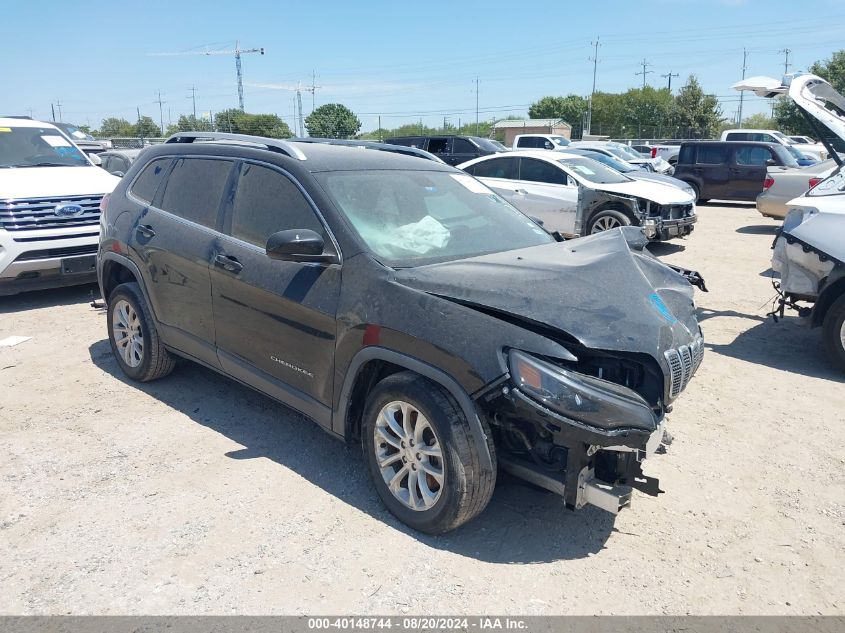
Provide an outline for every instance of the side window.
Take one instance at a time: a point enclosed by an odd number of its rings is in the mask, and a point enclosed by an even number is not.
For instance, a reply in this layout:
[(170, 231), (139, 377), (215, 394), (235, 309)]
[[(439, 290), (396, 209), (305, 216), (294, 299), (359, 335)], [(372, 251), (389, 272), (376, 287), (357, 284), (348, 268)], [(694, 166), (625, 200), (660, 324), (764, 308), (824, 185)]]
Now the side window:
[(469, 141), (465, 139), (461, 138), (455, 138), (453, 141), (453, 153), (458, 154), (478, 154), (477, 148)]
[(535, 148), (542, 147), (542, 139), (537, 137), (522, 137), (518, 143), (518, 147)]
[(685, 165), (690, 165), (695, 163), (695, 151), (696, 147), (693, 145), (683, 144), (681, 148), (679, 153), (678, 164)]
[(260, 247), (264, 248), (270, 235), (278, 231), (290, 229), (312, 229), (326, 239), (325, 230), (306, 198), (294, 183), (286, 176), (272, 169), (254, 164), (245, 163), (242, 168), (234, 200), (231, 232), (232, 236)]
[(767, 160), (772, 158), (770, 150), (765, 147), (745, 146), (736, 149), (735, 158), (737, 164), (751, 166), (765, 166)]
[(135, 197), (147, 204), (151, 203), (162, 180), (167, 168), (170, 164), (172, 160), (171, 158), (160, 158), (149, 163), (135, 180), (130, 189), (130, 193)]
[(449, 138), (430, 138), (428, 142), (428, 146), (427, 150), (431, 153), (438, 154), (448, 153), (449, 142)]
[(728, 153), (728, 147), (724, 145), (713, 145), (703, 144), (698, 146), (697, 164), (722, 164), (726, 162)]
[(195, 158), (182, 158), (177, 161), (164, 186), (164, 192), (160, 205), (162, 209), (190, 221), (212, 228), (217, 225), (217, 217), (222, 195), (228, 179), (233, 162), (228, 160), (222, 160)]
[(565, 172), (555, 166), (541, 160), (524, 158), (520, 162), (520, 180), (539, 182), (548, 184), (567, 185), (567, 178)]
[(515, 167), (516, 159), (512, 158), (496, 158), (475, 164), (473, 174), (477, 177), (499, 178), (512, 179), (516, 179), (516, 171)]
[(726, 139), (728, 141), (741, 141), (754, 140), (749, 137), (753, 135), (752, 134), (741, 132), (732, 132), (727, 134)]

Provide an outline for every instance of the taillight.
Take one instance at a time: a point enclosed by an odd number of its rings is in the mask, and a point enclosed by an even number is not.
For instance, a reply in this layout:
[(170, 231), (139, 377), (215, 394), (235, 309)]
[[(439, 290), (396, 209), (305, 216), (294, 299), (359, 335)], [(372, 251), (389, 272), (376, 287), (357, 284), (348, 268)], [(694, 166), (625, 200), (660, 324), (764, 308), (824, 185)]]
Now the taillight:
[(652, 158), (656, 158), (657, 154), (657, 149), (656, 147), (652, 147), (651, 150), (651, 156)]
[(809, 179), (809, 188), (812, 189), (820, 183), (823, 179), (824, 178), (813, 177)]
[(108, 203), (111, 193), (106, 193), (101, 200), (99, 207), (101, 214), (104, 214), (107, 208)]
[(764, 181), (763, 185), (763, 189), (764, 191), (769, 189), (773, 185), (775, 181), (774, 180), (771, 176), (767, 176)]

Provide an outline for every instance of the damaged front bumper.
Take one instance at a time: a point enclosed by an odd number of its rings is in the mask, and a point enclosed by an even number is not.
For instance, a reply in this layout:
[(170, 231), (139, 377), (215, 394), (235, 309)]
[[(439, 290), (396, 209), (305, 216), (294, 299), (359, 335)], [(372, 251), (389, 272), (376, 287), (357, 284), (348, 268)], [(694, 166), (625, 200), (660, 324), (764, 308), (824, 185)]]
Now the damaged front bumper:
[(696, 215), (693, 215), (678, 219), (667, 219), (660, 217), (649, 217), (641, 221), (641, 225), (646, 236), (649, 240), (656, 241), (662, 241), (677, 237), (683, 237), (689, 235), (695, 229), (694, 225), (698, 219)]

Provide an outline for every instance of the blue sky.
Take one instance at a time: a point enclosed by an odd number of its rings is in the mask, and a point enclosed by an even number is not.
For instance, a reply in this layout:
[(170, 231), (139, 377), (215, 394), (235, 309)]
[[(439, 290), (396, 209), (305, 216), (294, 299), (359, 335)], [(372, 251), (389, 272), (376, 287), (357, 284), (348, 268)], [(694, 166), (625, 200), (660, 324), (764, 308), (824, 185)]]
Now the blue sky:
[[(363, 131), (376, 128), (379, 114), (385, 128), (421, 119), (428, 124), (475, 121), (475, 78), (479, 78), (480, 119), (524, 114), (530, 103), (543, 95), (588, 94), (592, 84), (591, 42), (600, 37), (597, 90), (619, 91), (642, 84), (640, 60), (648, 60), (648, 84), (665, 86), (664, 73), (679, 73), (672, 85), (679, 88), (689, 74), (696, 74), (707, 91), (719, 96), (726, 116), (733, 116), (739, 97), (728, 87), (740, 78), (743, 46), (749, 50), (747, 75), (782, 73), (785, 48), (790, 48), (791, 71), (807, 68), (812, 62), (845, 47), (845, 3), (838, 0), (793, 1), (783, 0), (654, 0), (587, 2), (438, 2), (379, 1), (363, 2), (160, 1), (130, 2), (4, 1), (4, 22), (1, 113), (50, 118), (50, 104), (61, 101), (63, 120), (96, 127), (104, 116), (118, 115), (134, 121), (136, 108), (159, 121), (157, 94), (161, 90), (165, 123), (191, 111), (190, 88), (196, 86), (197, 113), (237, 106), (234, 56), (162, 55), (153, 54), (229, 49), (239, 40), (242, 47), (265, 47), (266, 55), (243, 55), (246, 111), (275, 112), (292, 125), (294, 92), (284, 88), (310, 84), (316, 70), (316, 105), (338, 101), (351, 107), (363, 121)], [(746, 97), (744, 115), (768, 110), (765, 101)], [(305, 115), (311, 110), (311, 94), (302, 94)]]

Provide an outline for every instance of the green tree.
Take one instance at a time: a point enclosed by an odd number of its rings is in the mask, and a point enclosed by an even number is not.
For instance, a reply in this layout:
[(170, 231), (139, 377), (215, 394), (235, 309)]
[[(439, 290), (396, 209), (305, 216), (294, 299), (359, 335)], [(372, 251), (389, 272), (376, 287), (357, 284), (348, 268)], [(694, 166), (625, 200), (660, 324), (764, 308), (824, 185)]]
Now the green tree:
[(715, 96), (705, 94), (695, 76), (690, 74), (687, 82), (675, 97), (673, 119), (675, 130), (679, 136), (689, 138), (710, 138), (715, 134), (722, 120), (722, 111)]
[(580, 126), (584, 114), (587, 110), (588, 106), (588, 100), (578, 95), (571, 94), (565, 97), (556, 97), (550, 96), (544, 97), (531, 105), (528, 110), (528, 114), (530, 118), (552, 118), (561, 119), (575, 128)]
[(308, 132), (309, 136), (321, 138), (336, 138), (343, 139), (355, 136), (361, 128), (361, 122), (350, 109), (341, 104), (325, 104), (315, 109), (305, 120), (305, 126)]
[(114, 117), (110, 117), (103, 120), (100, 127), (99, 134), (104, 137), (130, 137), (135, 135), (134, 126), (126, 119)]
[[(774, 115), (775, 127), (786, 134), (799, 135), (806, 135), (814, 138), (818, 135), (789, 97), (781, 97), (776, 100)], [(819, 76), (831, 83), (834, 89), (841, 93), (845, 93), (845, 50), (840, 50), (833, 53), (829, 59), (816, 62), (810, 66), (809, 72)]]
[(132, 126), (133, 130), (132, 136), (150, 138), (150, 137), (157, 138), (162, 137), (162, 129), (155, 123), (151, 117), (147, 116), (142, 116), (136, 124)]
[(253, 114), (243, 112), (235, 108), (219, 112), (215, 116), (215, 123), (218, 131), (269, 137), (270, 138), (289, 138), (293, 135), (288, 125), (279, 117), (274, 114)]

